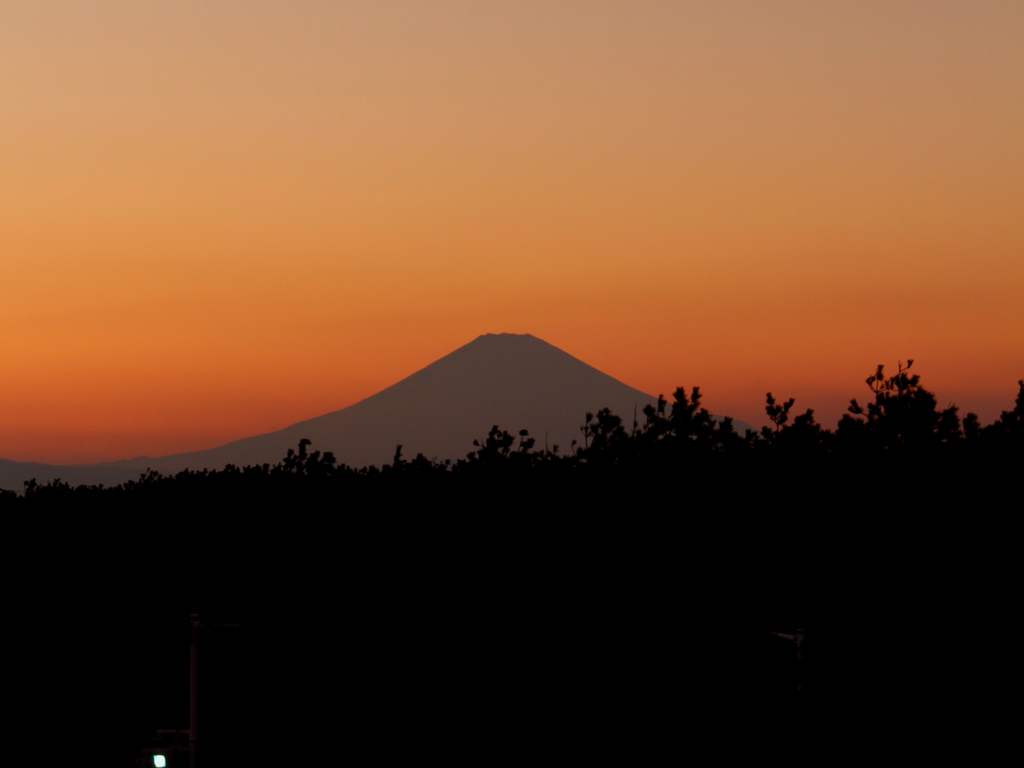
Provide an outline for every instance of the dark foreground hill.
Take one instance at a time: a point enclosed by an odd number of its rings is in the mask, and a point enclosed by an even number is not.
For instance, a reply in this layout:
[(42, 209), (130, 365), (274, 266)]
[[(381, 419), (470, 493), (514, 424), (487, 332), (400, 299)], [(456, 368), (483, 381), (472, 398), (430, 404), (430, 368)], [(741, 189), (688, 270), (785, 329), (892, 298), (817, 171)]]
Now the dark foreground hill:
[[(339, 465), (304, 442), (276, 466), (149, 477), (117, 489), (30, 485), (23, 496), (0, 494), (8, 551), (13, 637), (21, 646), (7, 686), (17, 702), (13, 732), (51, 754), (104, 754), (104, 764), (130, 766), (155, 729), (182, 727), (187, 711), (188, 612), (243, 625), (234, 635), (210, 633), (201, 657), (204, 765), (316, 765), (352, 754), (453, 756), (466, 763), (495, 755), (591, 755), (621, 763), (656, 762), (665, 754), (743, 748), (759, 760), (792, 754), (769, 739), (791, 728), (815, 763), (848, 751), (869, 730), (896, 744), (907, 732), (907, 711), (933, 731), (959, 736), (976, 756), (1014, 726), (1005, 693), (1019, 688), (1011, 626), (1019, 567), (1016, 504), (1024, 447), (1024, 379), (1012, 409), (988, 426), (939, 402), (905, 367), (869, 377), (870, 400), (855, 402), (833, 431), (769, 396), (765, 409), (775, 428), (741, 436), (700, 407), (699, 392), (677, 389), (671, 407), (648, 409), (636, 431), (607, 411), (586, 422), (586, 448), (558, 456), (504, 431), (493, 430), (471, 457), (450, 466), (416, 458), (362, 471)], [(798, 627), (796, 616), (817, 617), (800, 671), (792, 647), (768, 645), (768, 630)], [(820, 756), (809, 750), (809, 733), (826, 746)]]

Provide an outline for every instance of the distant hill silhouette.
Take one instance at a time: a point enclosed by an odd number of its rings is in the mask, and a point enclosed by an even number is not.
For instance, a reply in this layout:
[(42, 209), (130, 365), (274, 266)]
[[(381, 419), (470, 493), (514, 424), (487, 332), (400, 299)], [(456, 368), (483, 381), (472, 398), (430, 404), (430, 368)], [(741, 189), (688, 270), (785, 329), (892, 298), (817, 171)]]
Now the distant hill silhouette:
[[(644, 405), (656, 402), (656, 397), (634, 389), (530, 334), (486, 334), (386, 389), (347, 408), (289, 426), (281, 431), (245, 438), (213, 449), (156, 458), (142, 457), (88, 467), (46, 467), (37, 464), (0, 468), (0, 487), (20, 489), (22, 481), (36, 476), (41, 481), (58, 476), (70, 482), (116, 482), (150, 468), (166, 474), (186, 469), (221, 469), (228, 463), (238, 465), (275, 463), (302, 438), (310, 438), (317, 449), (333, 452), (339, 462), (355, 467), (390, 463), (399, 444), (408, 458), (422, 452), (427, 458), (458, 459), (473, 449), (472, 440), (484, 438), (495, 423), (508, 430), (528, 429), (542, 447), (547, 442), (569, 452), (572, 439), (581, 440), (580, 429), (587, 413), (608, 407), (630, 425), (635, 409), (642, 424)], [(750, 426), (736, 421), (736, 429), (741, 433)]]
[(142, 470), (132, 466), (75, 465), (65, 466), (18, 462), (0, 459), (0, 489), (22, 491), (24, 481), (35, 478), (41, 485), (57, 479), (75, 486), (80, 484), (113, 486), (137, 478)]

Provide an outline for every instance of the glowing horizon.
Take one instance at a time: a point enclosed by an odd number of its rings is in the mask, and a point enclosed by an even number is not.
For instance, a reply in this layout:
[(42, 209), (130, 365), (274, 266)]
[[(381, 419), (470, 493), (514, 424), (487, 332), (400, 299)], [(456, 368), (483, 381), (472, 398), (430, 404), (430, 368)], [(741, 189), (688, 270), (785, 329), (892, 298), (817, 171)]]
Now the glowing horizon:
[(92, 462), (207, 448), (346, 407), (402, 379), (485, 332), (531, 333), (635, 388), (655, 394), (700, 384), (710, 410), (762, 425), (764, 392), (795, 398), (830, 428), (876, 366), (913, 358), (927, 389), (990, 422), (1011, 405), (1024, 362), (1024, 11), (1019, 2), (703, 4), (658, 2), (285, 4), (261, 0), (150, 7), (126, 2), (7, 4), (0, 16), (0, 458), (53, 463)]

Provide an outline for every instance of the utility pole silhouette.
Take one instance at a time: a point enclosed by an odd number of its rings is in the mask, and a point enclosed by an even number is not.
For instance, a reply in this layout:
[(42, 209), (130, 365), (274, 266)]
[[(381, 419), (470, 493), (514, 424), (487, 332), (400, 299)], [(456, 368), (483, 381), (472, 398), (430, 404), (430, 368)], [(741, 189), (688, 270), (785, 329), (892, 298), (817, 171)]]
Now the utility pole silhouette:
[[(198, 675), (199, 663), (199, 650), (200, 638), (207, 629), (201, 622), (198, 614), (190, 614), (192, 637), (190, 653), (190, 707), (189, 746), (190, 768), (198, 768), (199, 711), (199, 679)], [(237, 629), (239, 625), (223, 624), (216, 624), (209, 629)]]
[(806, 629), (798, 629), (795, 634), (790, 634), (775, 632), (769, 632), (770, 636), (777, 637), (794, 643), (796, 647), (798, 665), (797, 676), (797, 689), (798, 701), (803, 701), (805, 693), (804, 682), (804, 678), (806, 673), (804, 661), (805, 655), (807, 635)]
[(199, 683), (198, 679), (199, 645), (200, 633), (204, 628), (197, 614), (191, 614), (191, 629), (192, 637), (190, 653), (190, 707), (189, 748), (190, 764), (191, 768), (198, 768), (198, 729), (199, 707)]

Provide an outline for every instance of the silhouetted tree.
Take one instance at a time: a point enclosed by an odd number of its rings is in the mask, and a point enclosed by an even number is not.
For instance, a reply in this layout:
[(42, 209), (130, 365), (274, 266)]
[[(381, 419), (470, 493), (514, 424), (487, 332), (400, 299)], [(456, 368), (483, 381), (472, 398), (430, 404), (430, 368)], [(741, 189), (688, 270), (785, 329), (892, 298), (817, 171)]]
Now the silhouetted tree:
[[(676, 388), (670, 410), (664, 396), (643, 409), (644, 422), (627, 431), (620, 417), (607, 408), (586, 415), (581, 429), (582, 445), (573, 440), (573, 451), (560, 455), (558, 447), (538, 449), (526, 428), (513, 434), (495, 425), (463, 460), (441, 462), (419, 454), (410, 462), (403, 457), (403, 446), (397, 445), (392, 463), (381, 468), (340, 466), (331, 452), (310, 451), (311, 441), (304, 438), (276, 464), (181, 472), (169, 477), (149, 470), (134, 480), (109, 488), (98, 486), (74, 488), (58, 479), (45, 484), (26, 481), (23, 496), (0, 492), (0, 503), (74, 507), (78, 503), (146, 505), (188, 510), (198, 501), (214, 502), (228, 509), (249, 503), (295, 505), (300, 499), (326, 506), (343, 497), (354, 509), (384, 492), (408, 494), (437, 493), (475, 495), (502, 489), (510, 495), (533, 486), (541, 499), (597, 482), (605, 491), (617, 482), (630, 489), (656, 487), (659, 481), (675, 483), (677, 501), (689, 503), (710, 493), (714, 483), (775, 484), (783, 466), (806, 475), (809, 460), (813, 460), (819, 489), (847, 487), (854, 476), (865, 488), (882, 480), (885, 466), (904, 471), (931, 471), (947, 479), (966, 472), (994, 472), (1002, 463), (1024, 458), (1024, 380), (1019, 381), (1015, 407), (984, 428), (972, 412), (961, 419), (954, 403), (939, 409), (935, 395), (923, 387), (910, 359), (889, 377), (881, 364), (866, 380), (872, 397), (864, 407), (854, 398), (834, 433), (816, 422), (813, 408), (793, 417), (794, 397), (782, 402), (767, 392), (765, 411), (772, 426), (738, 436), (732, 418), (715, 419), (702, 404), (700, 387)], [(615, 495), (605, 495), (601, 501), (610, 505)]]

